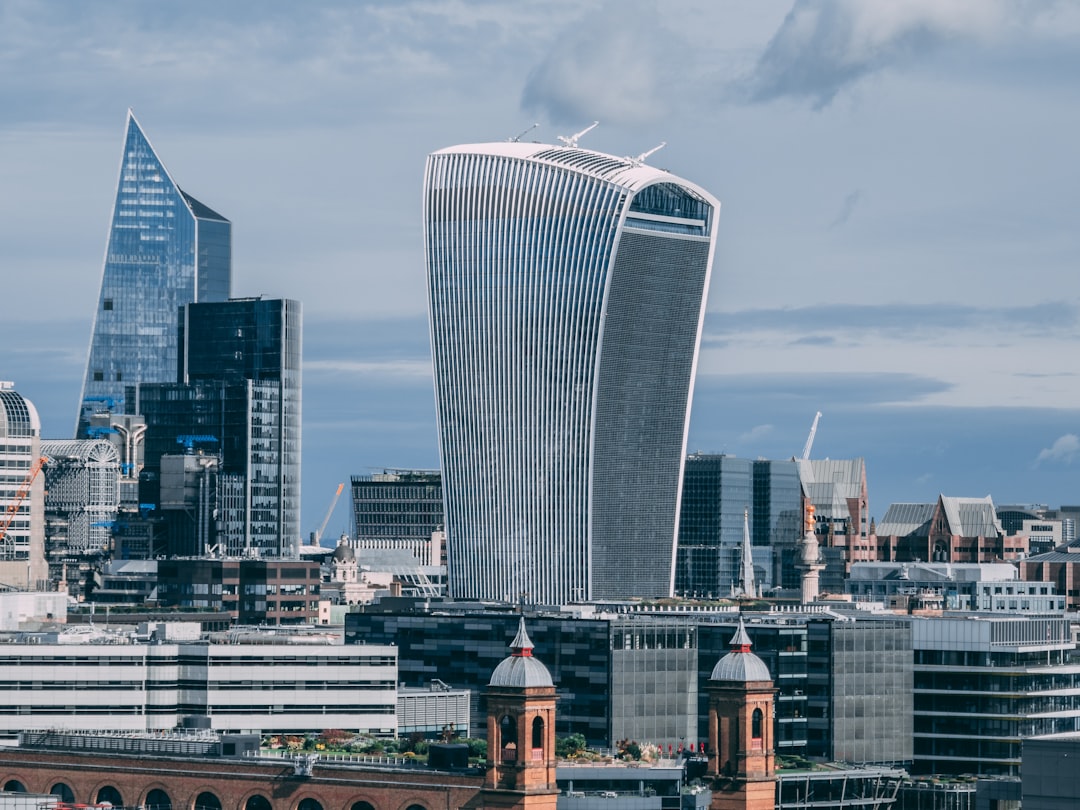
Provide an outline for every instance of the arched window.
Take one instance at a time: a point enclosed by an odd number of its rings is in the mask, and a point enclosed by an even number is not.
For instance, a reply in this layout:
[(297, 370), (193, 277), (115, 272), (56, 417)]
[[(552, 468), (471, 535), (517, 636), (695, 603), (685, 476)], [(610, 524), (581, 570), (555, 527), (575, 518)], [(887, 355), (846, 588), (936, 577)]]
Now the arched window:
[(755, 708), (752, 715), (752, 726), (751, 735), (753, 739), (760, 740), (762, 736), (763, 714), (760, 708)]
[(52, 795), (59, 797), (62, 802), (72, 804), (75, 800), (73, 790), (66, 783), (58, 782), (51, 787), (49, 793)]
[(245, 806), (245, 810), (272, 810), (272, 806), (269, 800), (265, 797), (259, 794), (255, 794), (247, 799)]
[(543, 719), (539, 716), (534, 718), (532, 725), (532, 747), (534, 754), (538, 751), (542, 752), (544, 745), (544, 732), (545, 728)]
[(405, 810), (428, 810), (423, 805), (417, 804), (412, 804)]
[(324, 810), (320, 802), (313, 798), (308, 797), (301, 800), (298, 806), (297, 810)]
[(194, 805), (194, 810), (222, 810), (221, 800), (213, 793), (208, 791), (204, 791), (197, 796)]
[(351, 810), (376, 810), (374, 806), (370, 803), (365, 801), (358, 801), (351, 806)]
[(102, 804), (106, 803), (116, 807), (123, 807), (124, 803), (123, 799), (117, 788), (107, 785), (98, 790), (95, 800), (95, 804)]
[(26, 793), (27, 791), (26, 787), (21, 781), (14, 779), (8, 781), (4, 784), (3, 789), (5, 792), (20, 793)]
[(504, 715), (500, 721), (501, 757), (503, 763), (511, 763), (517, 761), (517, 729), (513, 718), (509, 715)]
[(172, 804), (171, 799), (165, 791), (160, 789), (154, 789), (149, 791), (144, 802), (145, 810), (172, 810)]

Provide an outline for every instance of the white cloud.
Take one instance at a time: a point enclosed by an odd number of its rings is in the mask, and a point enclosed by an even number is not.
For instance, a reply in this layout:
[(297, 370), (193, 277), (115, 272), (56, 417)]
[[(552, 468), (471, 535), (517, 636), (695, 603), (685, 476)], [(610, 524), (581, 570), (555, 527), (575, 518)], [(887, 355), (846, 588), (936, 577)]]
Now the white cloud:
[(746, 442), (762, 439), (770, 435), (774, 432), (774, 426), (771, 424), (760, 424), (753, 427), (748, 431), (739, 436), (739, 441)]
[(1041, 450), (1036, 459), (1036, 464), (1046, 461), (1059, 462), (1070, 464), (1080, 453), (1080, 437), (1072, 433), (1061, 435), (1049, 448)]
[(1016, 3), (1005, 0), (906, 0), (902, 2), (870, 2), (859, 0), (798, 0), (759, 58), (746, 86), (752, 101), (767, 101), (783, 97), (809, 100), (816, 110), (827, 106), (843, 88), (867, 76), (892, 67), (911, 64), (948, 45), (960, 42), (988, 43), (1012, 27), (1027, 25), (1048, 4)]
[(654, 8), (636, 7), (632, 13), (623, 13), (623, 4), (612, 4), (603, 10), (575, 21), (562, 32), (553, 48), (531, 72), (523, 92), (522, 104), (525, 109), (545, 114), (555, 123), (584, 125), (593, 120), (614, 124), (639, 124), (658, 120), (666, 113), (668, 88), (665, 78), (674, 34), (662, 25)]

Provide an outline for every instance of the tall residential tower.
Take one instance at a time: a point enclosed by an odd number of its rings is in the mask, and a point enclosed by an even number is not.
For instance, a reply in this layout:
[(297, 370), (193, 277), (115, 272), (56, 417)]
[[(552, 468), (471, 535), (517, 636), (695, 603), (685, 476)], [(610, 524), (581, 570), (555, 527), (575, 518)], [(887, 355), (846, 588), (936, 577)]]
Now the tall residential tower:
[(97, 412), (121, 413), (125, 387), (135, 383), (172, 382), (177, 374), (177, 313), (180, 306), (194, 302), (223, 301), (229, 298), (231, 279), (231, 224), (225, 218), (180, 189), (172, 179), (129, 110), (126, 138), (105, 258), (101, 288), (93, 329), (76, 428), (77, 438), (87, 437), (90, 417)]
[(460, 598), (517, 600), (553, 604), (585, 599), (669, 595), (672, 591), (683, 462), (699, 338), (712, 263), (719, 202), (701, 188), (641, 162), (577, 148), (514, 142), (451, 147), (430, 155), (426, 168), (424, 217), (437, 411), (442, 463), (451, 595)]

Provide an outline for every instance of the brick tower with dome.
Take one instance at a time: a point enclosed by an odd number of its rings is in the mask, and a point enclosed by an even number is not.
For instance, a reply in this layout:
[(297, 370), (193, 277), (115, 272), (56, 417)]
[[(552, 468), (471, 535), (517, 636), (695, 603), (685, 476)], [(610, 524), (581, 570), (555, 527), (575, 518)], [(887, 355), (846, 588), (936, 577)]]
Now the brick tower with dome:
[(774, 684), (767, 665), (750, 650), (751, 642), (740, 615), (738, 628), (730, 643), (732, 649), (714, 667), (707, 688), (709, 699), (709, 730), (708, 775), (712, 783), (713, 796), (710, 810), (772, 810), (775, 806), (776, 783), (774, 749)]
[(522, 616), (517, 633), (510, 645), (511, 655), (500, 663), (492, 673), (486, 692), (488, 737), (487, 771), (481, 801), (484, 808), (527, 808), (531, 810), (554, 810), (558, 793), (555, 764), (555, 689), (549, 670), (532, 654), (533, 648)]

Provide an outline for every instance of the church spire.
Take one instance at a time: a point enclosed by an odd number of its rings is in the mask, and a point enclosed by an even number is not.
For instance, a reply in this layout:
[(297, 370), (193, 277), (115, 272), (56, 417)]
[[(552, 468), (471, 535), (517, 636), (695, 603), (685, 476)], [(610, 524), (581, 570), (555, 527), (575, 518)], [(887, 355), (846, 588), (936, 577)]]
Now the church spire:
[(740, 575), (737, 596), (752, 598), (758, 595), (754, 572), (748, 513), (748, 507), (744, 511), (744, 529), (740, 560)]

